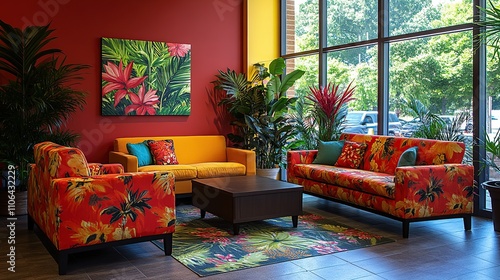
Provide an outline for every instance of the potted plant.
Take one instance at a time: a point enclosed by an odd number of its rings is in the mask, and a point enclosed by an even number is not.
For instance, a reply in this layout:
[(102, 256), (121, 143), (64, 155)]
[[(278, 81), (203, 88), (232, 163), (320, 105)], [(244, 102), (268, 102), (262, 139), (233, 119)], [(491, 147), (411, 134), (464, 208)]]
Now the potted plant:
[[(73, 112), (85, 105), (85, 93), (71, 88), (80, 77), (78, 73), (89, 66), (74, 64), (66, 64), (61, 50), (46, 46), (56, 38), (51, 35), (54, 30), (49, 29), (49, 25), (43, 26), (28, 26), (23, 31), (0, 20), (0, 75), (6, 82), (0, 85), (0, 151), (0, 160), (3, 164), (3, 170), (15, 168), (16, 192), (26, 191), (29, 168), (29, 164), (33, 162), (33, 144), (44, 141), (51, 141), (64, 145), (73, 144), (78, 135), (65, 129), (65, 122)], [(16, 202), (22, 203), (21, 198), (23, 194), (19, 192), (16, 196)], [(17, 209), (16, 214), (23, 214), (26, 210)], [(0, 192), (0, 197), (5, 197), (5, 192)], [(1, 207), (3, 211), (8, 207)]]
[(289, 112), (297, 98), (290, 98), (286, 96), (286, 92), (305, 72), (301, 70), (295, 70), (285, 75), (284, 71), (286, 67), (285, 60), (281, 57), (272, 61), (267, 69), (263, 64), (254, 64), (255, 71), (249, 80), (242, 74), (237, 74), (229, 69), (225, 72), (220, 71), (214, 84), (216, 89), (226, 90), (227, 96), (219, 103), (226, 106), (234, 118), (231, 124), (237, 127), (237, 133), (229, 136), (230, 140), (243, 143), (242, 147), (255, 150), (257, 161), (257, 173), (261, 174), (262, 170), (273, 169), (277, 174), (283, 161), (284, 151), (297, 143), (293, 141), (296, 132), (294, 128), (294, 121)]
[(310, 93), (306, 98), (312, 102), (311, 118), (317, 131), (317, 138), (321, 141), (327, 141), (338, 140), (343, 130), (343, 123), (347, 114), (348, 109), (347, 107), (348, 103), (354, 100), (353, 96), (355, 88), (351, 83), (344, 89), (339, 91), (339, 85), (337, 85), (330, 83), (326, 86), (322, 86), (318, 87), (314, 86), (310, 86)]

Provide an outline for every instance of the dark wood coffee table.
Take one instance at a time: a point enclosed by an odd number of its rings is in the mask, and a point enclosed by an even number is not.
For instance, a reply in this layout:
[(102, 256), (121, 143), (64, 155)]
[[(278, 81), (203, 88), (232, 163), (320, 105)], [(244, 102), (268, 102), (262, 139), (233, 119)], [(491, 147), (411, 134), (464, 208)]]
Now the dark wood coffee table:
[(233, 232), (235, 235), (239, 234), (239, 225), (242, 223), (286, 216), (292, 216), (292, 221), (293, 227), (297, 227), (298, 219), (298, 215), (302, 215), (302, 201), (303, 187), (295, 184), (258, 176), (237, 176), (233, 177), (225, 177), (205, 179), (198, 179), (192, 180), (192, 204), (200, 209), (202, 219), (207, 211), (233, 224)]

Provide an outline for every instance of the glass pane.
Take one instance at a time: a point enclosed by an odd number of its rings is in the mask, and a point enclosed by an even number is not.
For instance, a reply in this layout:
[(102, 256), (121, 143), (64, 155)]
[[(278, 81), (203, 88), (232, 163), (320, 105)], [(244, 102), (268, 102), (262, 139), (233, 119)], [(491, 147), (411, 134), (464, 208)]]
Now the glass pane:
[(373, 39), (377, 38), (378, 24), (378, 0), (327, 0), (327, 46), (332, 46)]
[(389, 0), (389, 34), (392, 36), (444, 27), (472, 22), (473, 14), (473, 0), (421, 0), (417, 1), (413, 0)]
[(327, 54), (327, 82), (346, 86), (352, 81), (356, 87), (354, 96), (357, 99), (350, 103), (350, 109), (360, 111), (373, 110), (377, 110), (377, 78), (378, 74), (377, 67), (377, 48), (374, 44), (370, 46), (354, 48), (346, 50), (331, 52)]
[(319, 77), (318, 73), (319, 69), (318, 60), (318, 55), (312, 55), (310, 56), (300, 57), (286, 60), (287, 72), (288, 74), (295, 69), (299, 69), (305, 71), (305, 74), (299, 79), (295, 82), (294, 87), (290, 88), (287, 93), (288, 96), (306, 96), (309, 92), (309, 86), (314, 85), (318, 85), (319, 81)]
[(377, 67), (377, 46), (368, 46), (327, 53), (327, 82), (337, 85), (342, 89), (346, 87), (351, 81), (356, 86), (354, 96), (355, 100), (349, 103), (349, 112), (347, 116), (344, 132), (359, 133), (377, 133), (377, 78), (378, 74)]
[[(499, 57), (494, 55), (494, 49), (487, 45), (487, 70), (486, 74), (487, 78), (486, 89), (488, 97), (487, 100), (487, 105), (486, 132), (492, 141), (500, 128), (500, 92), (496, 89), (500, 88), (500, 72)], [(494, 168), (489, 168), (486, 176), (486, 180), (500, 180), (500, 175)], [(484, 201), (485, 209), (492, 210), (490, 192), (485, 191), (485, 195), (481, 197)], [(500, 3), (500, 1), (496, 0), (493, 3), (497, 8)], [(495, 163), (500, 166), (500, 159), (496, 158)], [(488, 1), (488, 8), (490, 8), (490, 2)], [(491, 157), (491, 154), (487, 155)]]
[(316, 49), (319, 49), (319, 7), (318, 0), (287, 0), (286, 3), (286, 52), (287, 54)]
[[(402, 136), (429, 138), (456, 141), (462, 141), (466, 143), (467, 151), (464, 158), (466, 163), (472, 164), (472, 66), (472, 32), (468, 31), (399, 42), (390, 44), (390, 76), (389, 80), (390, 100), (390, 109), (395, 111), (403, 121)], [(428, 112), (441, 119), (443, 125), (436, 125), (432, 118), (426, 117)]]

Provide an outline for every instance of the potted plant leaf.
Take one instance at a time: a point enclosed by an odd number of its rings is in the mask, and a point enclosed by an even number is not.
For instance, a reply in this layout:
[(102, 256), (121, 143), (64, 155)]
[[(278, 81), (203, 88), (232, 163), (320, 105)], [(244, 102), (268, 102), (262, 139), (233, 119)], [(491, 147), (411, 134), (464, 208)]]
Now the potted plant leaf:
[[(21, 203), (22, 191), (26, 191), (29, 168), (29, 164), (33, 162), (33, 144), (44, 141), (51, 141), (64, 145), (72, 145), (76, 139), (78, 135), (65, 129), (65, 122), (73, 112), (84, 107), (86, 93), (72, 88), (77, 80), (81, 79), (79, 72), (89, 66), (77, 64), (67, 64), (61, 50), (46, 46), (56, 38), (51, 35), (54, 30), (47, 26), (29, 26), (22, 30), (0, 20), (0, 75), (6, 82), (0, 85), (0, 151), (0, 161), (3, 165), (3, 170), (15, 168), (16, 196), (16, 202)], [(16, 214), (24, 214), (26, 209), (17, 209)], [(1, 191), (0, 196), (5, 198), (7, 192)], [(8, 207), (1, 207), (3, 212)], [(5, 190), (5, 185), (1, 188)]]
[(313, 121), (313, 125), (317, 131), (317, 138), (321, 141), (327, 141), (338, 140), (343, 130), (343, 123), (347, 114), (348, 109), (347, 107), (348, 103), (354, 100), (353, 96), (355, 89), (351, 81), (345, 89), (339, 91), (339, 85), (337, 85), (330, 83), (326, 86), (322, 86), (318, 87), (314, 86), (310, 86), (310, 91), (307, 99), (311, 101), (312, 108), (310, 117)]
[(277, 173), (283, 161), (284, 151), (292, 147), (297, 143), (293, 140), (296, 133), (294, 129), (294, 120), (289, 113), (296, 99), (295, 97), (290, 98), (286, 96), (286, 92), (305, 72), (301, 70), (294, 70), (287, 74), (283, 73), (286, 67), (285, 61), (282, 57), (272, 60), (268, 68), (261, 64), (254, 64), (255, 71), (248, 80), (244, 74), (237, 74), (229, 69), (225, 72), (220, 71), (214, 84), (216, 89), (226, 90), (227, 96), (219, 103), (226, 106), (233, 117), (232, 125), (237, 126), (237, 134), (232, 134), (229, 138), (243, 143), (242, 147), (255, 150), (257, 161), (257, 173), (261, 174), (262, 170), (272, 169)]

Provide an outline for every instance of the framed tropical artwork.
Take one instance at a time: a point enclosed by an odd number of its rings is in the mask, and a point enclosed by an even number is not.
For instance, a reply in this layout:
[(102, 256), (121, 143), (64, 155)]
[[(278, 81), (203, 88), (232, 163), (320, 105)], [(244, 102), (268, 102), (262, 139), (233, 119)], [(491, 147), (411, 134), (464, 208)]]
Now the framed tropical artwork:
[(137, 115), (189, 115), (191, 110), (190, 86), (191, 80), (191, 46), (187, 44), (170, 43), (110, 38), (102, 38), (101, 44), (102, 50), (101, 80), (102, 96), (102, 115), (112, 116)]

